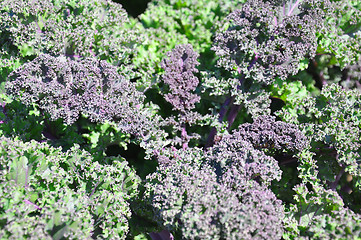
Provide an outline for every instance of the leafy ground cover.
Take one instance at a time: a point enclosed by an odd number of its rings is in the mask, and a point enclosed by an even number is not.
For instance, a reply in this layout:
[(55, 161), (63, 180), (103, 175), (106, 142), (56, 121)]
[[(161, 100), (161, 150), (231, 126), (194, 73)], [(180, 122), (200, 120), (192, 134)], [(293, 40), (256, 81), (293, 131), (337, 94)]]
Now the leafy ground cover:
[(138, 239), (167, 240), (176, 239), (361, 239), (361, 3), (356, 0), (217, 0), (151, 0), (142, 14), (131, 17), (122, 5), (108, 0), (60, 0), (42, 1), (2, 0), (0, 7), (0, 239)]

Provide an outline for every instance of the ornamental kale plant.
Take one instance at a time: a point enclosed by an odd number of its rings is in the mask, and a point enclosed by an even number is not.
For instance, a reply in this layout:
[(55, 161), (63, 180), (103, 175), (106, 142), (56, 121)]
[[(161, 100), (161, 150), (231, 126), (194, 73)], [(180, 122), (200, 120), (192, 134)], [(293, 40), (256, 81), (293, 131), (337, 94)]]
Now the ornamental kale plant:
[(119, 75), (115, 67), (103, 60), (98, 60), (93, 58), (83, 59), (79, 62), (65, 57), (53, 57), (50, 55), (42, 54), (30, 62), (25, 64), (10, 74), (7, 78), (12, 79), (8, 82), (6, 88), (8, 93), (19, 96), (20, 101), (26, 104), (38, 103), (40, 109), (49, 113), (52, 120), (62, 118), (66, 123), (70, 125), (78, 119), (80, 114), (84, 114), (92, 121), (103, 122), (112, 118), (133, 115), (130, 111), (142, 102), (141, 95), (135, 91), (133, 84), (129, 81), (125, 81), (124, 76)]
[(163, 81), (170, 86), (169, 93), (164, 96), (165, 100), (172, 104), (174, 109), (179, 111), (183, 113), (183, 114), (194, 108), (195, 103), (199, 102), (200, 97), (197, 95), (190, 92), (195, 90), (199, 82), (196, 76), (194, 76), (194, 73), (199, 71), (195, 67), (200, 64), (197, 61), (198, 54), (194, 52), (191, 45), (178, 45), (173, 51), (168, 54), (169, 59), (164, 59), (161, 63), (162, 68), (166, 70), (163, 76)]
[(240, 10), (235, 10), (227, 17), (230, 21), (229, 25), (226, 30), (222, 31), (216, 35), (213, 49), (220, 58), (217, 64), (228, 70), (236, 71), (257, 82), (269, 84), (278, 77), (284, 80), (287, 76), (296, 74), (299, 68), (300, 61), (307, 57), (314, 57), (317, 47), (316, 29), (322, 32), (325, 22), (324, 20), (326, 8), (331, 4), (326, 1), (272, 1), (252, 0), (246, 2)]
[(178, 0), (150, 0), (144, 13), (137, 17), (128, 15), (122, 5), (108, 0), (39, 1), (5, 0), (0, 3), (0, 239), (127, 239), (148, 240), (215, 239), (224, 240), (283, 239), (361, 239), (361, 73), (361, 2), (356, 0)]
[(201, 149), (195, 148), (177, 155), (177, 161), (166, 164), (160, 164), (156, 172), (147, 178), (146, 191), (145, 196), (153, 207), (156, 220), (170, 230), (177, 228), (181, 231), (182, 238), (191, 239), (238, 239), (245, 238), (264, 239), (273, 237), (280, 238), (282, 234), (283, 207), (281, 203), (270, 190), (237, 173), (238, 167), (229, 167), (226, 173), (217, 174), (217, 169), (210, 164), (195, 157), (204, 157)]
[(40, 143), (33, 140), (26, 143), (1, 136), (1, 179), (2, 183), (1, 194), (1, 216), (2, 227), (0, 233), (1, 238), (23, 238), (40, 239), (85, 238), (98, 237), (107, 238), (114, 236), (119, 239), (125, 239), (126, 234), (129, 230), (128, 221), (131, 213), (127, 200), (137, 195), (137, 186), (140, 180), (133, 170), (129, 168), (126, 161), (119, 157), (106, 158), (103, 163), (95, 161), (87, 152), (80, 150), (79, 145), (66, 152), (62, 152), (61, 148), (54, 148), (45, 143)]

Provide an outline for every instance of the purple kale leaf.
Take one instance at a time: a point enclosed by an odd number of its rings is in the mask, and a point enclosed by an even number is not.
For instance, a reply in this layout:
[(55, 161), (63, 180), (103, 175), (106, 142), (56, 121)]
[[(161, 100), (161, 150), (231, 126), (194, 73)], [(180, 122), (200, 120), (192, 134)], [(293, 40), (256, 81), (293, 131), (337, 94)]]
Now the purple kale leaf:
[(255, 180), (260, 183), (267, 185), (269, 185), (273, 179), (280, 180), (281, 176), (281, 171), (276, 160), (272, 156), (267, 156), (264, 152), (254, 148), (251, 143), (242, 139), (236, 133), (223, 136), (222, 140), (217, 143), (211, 148), (208, 151), (206, 159), (210, 164), (215, 166), (218, 177), (222, 177), (231, 171), (232, 180), (238, 179), (241, 181), (237, 184), (241, 188), (247, 187), (247, 182), (251, 180)]
[[(279, 121), (275, 121), (275, 117), (271, 116), (259, 116), (252, 124), (246, 123), (241, 125), (230, 134), (222, 136), (221, 140), (216, 143), (207, 153), (207, 161), (211, 162), (218, 170), (217, 175), (222, 176), (231, 170), (233, 178), (252, 180), (269, 185), (272, 180), (281, 180), (281, 171), (275, 158), (267, 155), (262, 149), (266, 148), (271, 149), (295, 151), (300, 151), (304, 149), (308, 146), (308, 141), (304, 134), (300, 131), (296, 125)], [(243, 186), (244, 184), (238, 183), (239, 187)]]
[(233, 133), (237, 138), (242, 139), (249, 142), (253, 144), (254, 147), (258, 149), (265, 148), (274, 148), (280, 150), (301, 151), (307, 146), (308, 142), (307, 138), (299, 129), (295, 124), (286, 123), (281, 121), (275, 121), (275, 116), (268, 116), (264, 115), (259, 117), (255, 119), (253, 123), (247, 123), (240, 125), (238, 129)]
[(218, 65), (228, 70), (235, 71), (244, 75), (246, 79), (252, 79), (257, 82), (266, 84), (270, 84), (278, 77), (285, 80), (289, 75), (295, 75), (299, 70), (299, 65), (300, 61), (307, 57), (314, 57), (317, 49), (317, 41), (316, 32), (323, 28), (325, 20), (325, 13), (324, 9), (329, 5), (328, 1), (313, 1), (309, 0), (305, 1), (279, 1), (249, 0), (243, 5), (242, 9), (233, 11), (228, 17), (229, 23), (225, 24), (226, 29), (218, 33), (215, 38), (215, 42), (213, 49), (219, 57)]
[(54, 120), (61, 118), (69, 125), (74, 123), (82, 113), (92, 121), (97, 122), (109, 121), (114, 119), (128, 123), (132, 122), (131, 115), (133, 118), (138, 106), (143, 102), (141, 93), (136, 91), (134, 85), (123, 76), (117, 73), (117, 68), (113, 66), (105, 61), (91, 58), (85, 59), (78, 61), (72, 60), (63, 56), (59, 57), (53, 57), (47, 54), (42, 54), (30, 62), (25, 64), (10, 74), (9, 81), (6, 86), (8, 93), (18, 98), (25, 104), (30, 105), (36, 103), (40, 109), (50, 114), (51, 119)]
[(123, 67), (129, 64), (131, 57), (136, 51), (135, 45), (141, 41), (135, 31), (126, 27), (129, 22), (127, 13), (120, 4), (107, 0), (80, 0), (75, 2), (71, 2), (62, 0), (56, 1), (46, 1), (34, 0), (30, 1), (12, 0), (4, 0), (0, 2), (0, 8), (2, 11), (0, 18), (0, 31), (6, 29), (11, 35), (10, 39), (14, 45), (20, 48), (28, 47), (31, 52), (37, 55), (41, 53), (47, 53), (54, 56), (61, 55), (66, 55), (74, 58), (85, 57), (96, 57), (103, 60), (107, 60), (114, 65), (122, 65)]
[(192, 45), (186, 44), (176, 46), (172, 51), (167, 53), (167, 57), (161, 63), (161, 67), (166, 71), (163, 75), (163, 79), (164, 83), (168, 84), (170, 92), (171, 93), (165, 94), (165, 98), (168, 102), (172, 104), (174, 109), (182, 112), (186, 112), (194, 108), (195, 103), (199, 102), (200, 98), (197, 94), (192, 93), (196, 88), (199, 82), (197, 77), (193, 74), (199, 71), (195, 68), (199, 64), (197, 60), (199, 54), (194, 51)]
[[(224, 178), (218, 178), (214, 167), (195, 158), (198, 155), (190, 150), (179, 152), (174, 160), (160, 165), (156, 172), (147, 177), (146, 190), (146, 198), (154, 212), (155, 220), (169, 231), (180, 231), (184, 239), (279, 239), (283, 232), (282, 222), (284, 215), (284, 210), (282, 204), (270, 190), (254, 181), (244, 179), (236, 179), (230, 174), (224, 174)], [(249, 182), (245, 188), (233, 187), (241, 181)]]

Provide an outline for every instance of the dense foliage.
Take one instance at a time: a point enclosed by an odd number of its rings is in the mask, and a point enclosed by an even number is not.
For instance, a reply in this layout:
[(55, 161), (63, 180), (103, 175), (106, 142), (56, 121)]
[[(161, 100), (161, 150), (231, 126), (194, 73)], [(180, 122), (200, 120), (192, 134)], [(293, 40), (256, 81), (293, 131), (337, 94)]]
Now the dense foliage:
[(129, 16), (122, 6), (109, 0), (55, 0), (45, 1), (2, 0), (0, 7), (0, 239), (138, 239), (167, 240), (176, 239), (361, 239), (361, 2), (356, 0), (151, 0), (144, 13), (135, 18)]

